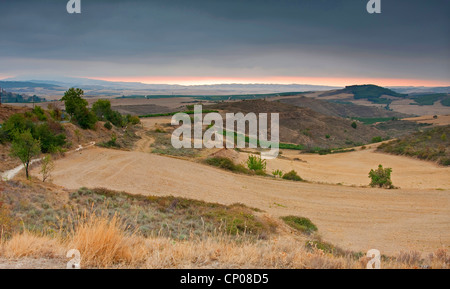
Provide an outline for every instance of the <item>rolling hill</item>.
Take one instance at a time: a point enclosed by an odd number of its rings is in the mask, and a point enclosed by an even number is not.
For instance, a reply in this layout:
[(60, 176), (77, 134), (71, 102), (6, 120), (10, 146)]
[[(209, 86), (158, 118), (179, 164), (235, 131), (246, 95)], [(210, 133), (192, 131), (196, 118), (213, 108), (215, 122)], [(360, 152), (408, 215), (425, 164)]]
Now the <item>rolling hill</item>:
[(295, 106), (279, 102), (259, 100), (243, 100), (245, 101), (222, 103), (203, 107), (206, 109), (215, 109), (233, 113), (241, 112), (245, 114), (252, 112), (257, 114), (262, 113), (280, 113), (280, 141), (284, 143), (300, 144), (308, 148), (320, 147), (321, 148), (333, 148), (348, 147), (370, 143), (372, 139), (377, 136), (386, 137), (386, 133), (373, 127), (358, 123), (356, 130), (352, 125), (353, 120), (322, 114), (317, 112), (309, 108)]
[(396, 112), (391, 111), (377, 107), (370, 106), (358, 105), (351, 103), (341, 103), (329, 101), (326, 101), (309, 97), (302, 96), (294, 98), (285, 98), (279, 99), (280, 102), (300, 107), (308, 108), (322, 114), (331, 116), (347, 118), (349, 117), (364, 118), (390, 118), (394, 117), (398, 118), (407, 117), (408, 115)]
[(392, 100), (390, 100), (385, 97), (390, 97), (405, 98), (409, 95), (405, 94), (401, 94), (387, 88), (382, 87), (374, 85), (354, 85), (352, 86), (348, 86), (343, 89), (324, 93), (319, 96), (323, 96), (321, 97), (343, 94), (351, 94), (355, 100), (362, 99), (366, 99), (372, 103), (383, 104), (390, 104)]

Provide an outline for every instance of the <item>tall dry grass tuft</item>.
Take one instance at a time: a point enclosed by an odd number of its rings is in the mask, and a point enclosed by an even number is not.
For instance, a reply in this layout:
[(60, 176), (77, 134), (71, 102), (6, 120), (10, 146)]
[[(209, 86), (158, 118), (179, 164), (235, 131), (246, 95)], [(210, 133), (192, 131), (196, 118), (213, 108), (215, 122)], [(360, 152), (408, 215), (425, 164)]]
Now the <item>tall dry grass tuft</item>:
[(102, 215), (98, 216), (93, 213), (89, 215), (84, 214), (77, 219), (76, 223), (67, 243), (68, 248), (72, 249), (76, 249), (80, 251), (83, 265), (88, 267), (105, 268), (113, 267), (119, 265), (126, 266), (130, 264), (137, 265), (144, 261), (146, 248), (144, 239), (133, 233), (126, 233), (126, 227), (120, 217), (115, 214), (112, 218)]
[[(306, 249), (304, 241), (288, 235), (279, 236), (265, 240), (243, 239), (237, 240), (223, 236), (208, 236), (193, 238), (187, 241), (180, 241), (163, 237), (153, 237), (145, 238), (135, 233), (129, 233), (122, 219), (116, 215), (109, 217), (105, 214), (84, 213), (75, 219), (71, 220), (73, 229), (58, 236), (37, 235), (26, 231), (2, 242), (0, 256), (8, 258), (19, 258), (26, 257), (50, 259), (64, 259), (66, 252), (74, 248), (81, 252), (81, 268), (171, 268), (213, 268), (250, 269), (254, 268), (277, 269), (340, 269), (344, 268), (363, 269), (368, 260), (364, 257), (359, 258), (349, 255), (334, 255), (315, 246)], [(391, 258), (382, 261), (381, 268), (448, 268), (449, 257), (445, 248), (422, 260), (419, 252), (401, 252), (397, 258)]]
[(27, 231), (26, 231), (18, 235), (13, 236), (11, 239), (4, 243), (3, 248), (3, 255), (8, 258), (36, 257), (55, 258), (63, 252), (59, 244), (58, 240), (45, 236), (33, 234)]
[(403, 263), (404, 264), (408, 266), (409, 268), (418, 266), (421, 260), (421, 253), (416, 251), (400, 251), (400, 252), (397, 257), (397, 262)]

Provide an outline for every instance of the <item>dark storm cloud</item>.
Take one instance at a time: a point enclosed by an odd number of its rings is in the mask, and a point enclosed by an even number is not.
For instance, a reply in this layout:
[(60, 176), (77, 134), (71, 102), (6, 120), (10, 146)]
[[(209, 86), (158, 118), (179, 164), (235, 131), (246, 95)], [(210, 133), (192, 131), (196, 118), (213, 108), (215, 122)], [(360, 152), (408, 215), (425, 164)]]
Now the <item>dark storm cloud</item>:
[[(367, 0), (241, 0), (215, 1), (211, 0), (111, 1), (82, 0), (82, 15), (69, 15), (65, 9), (67, 0), (27, 1), (0, 1), (0, 61), (11, 66), (0, 65), (0, 74), (16, 73), (35, 70), (40, 68), (61, 69), (63, 61), (78, 61), (71, 64), (73, 73), (80, 74), (85, 63), (89, 61), (103, 63), (105, 67), (90, 67), (90, 72), (104, 75), (113, 73), (107, 67), (123, 67), (124, 74), (149, 75), (158, 75), (158, 71), (183, 75), (207, 73), (241, 74), (250, 73), (273, 75), (308, 75), (307, 68), (311, 75), (334, 76), (365, 73), (367, 77), (404, 77), (448, 79), (450, 75), (450, 1), (444, 0), (417, 1), (407, 0), (382, 0), (382, 15), (369, 15), (366, 11)], [(124, 75), (117, 70), (115, 75)]]

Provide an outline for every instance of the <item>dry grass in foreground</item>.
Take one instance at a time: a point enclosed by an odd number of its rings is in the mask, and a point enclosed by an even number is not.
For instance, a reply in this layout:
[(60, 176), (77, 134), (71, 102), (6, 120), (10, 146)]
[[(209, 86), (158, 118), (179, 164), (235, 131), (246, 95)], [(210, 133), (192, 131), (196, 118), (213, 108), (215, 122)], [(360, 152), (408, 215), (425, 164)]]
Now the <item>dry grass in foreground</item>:
[[(101, 215), (84, 215), (73, 221), (73, 231), (65, 235), (53, 236), (37, 235), (26, 231), (0, 243), (0, 260), (13, 260), (30, 258), (47, 260), (56, 259), (61, 260), (61, 268), (65, 268), (66, 252), (71, 249), (78, 249), (81, 254), (81, 268), (249, 268), (342, 269), (346, 268), (359, 269), (365, 268), (368, 258), (364, 257), (356, 258), (351, 255), (336, 256), (314, 246), (308, 249), (293, 236), (283, 235), (266, 240), (252, 241), (237, 241), (226, 237), (195, 239), (187, 241), (176, 241), (170, 238), (158, 237), (144, 237), (126, 229), (124, 223), (118, 216), (108, 217)], [(445, 250), (439, 250), (434, 254), (430, 255), (423, 259), (419, 252), (402, 252), (395, 258), (382, 258), (382, 268), (448, 268), (450, 257)]]

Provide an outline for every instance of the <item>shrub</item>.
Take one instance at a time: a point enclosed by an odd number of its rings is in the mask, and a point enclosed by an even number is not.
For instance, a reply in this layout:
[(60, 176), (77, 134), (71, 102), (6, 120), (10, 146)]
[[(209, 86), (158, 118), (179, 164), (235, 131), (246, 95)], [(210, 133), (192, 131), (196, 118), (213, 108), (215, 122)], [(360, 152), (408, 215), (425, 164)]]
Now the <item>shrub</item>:
[(16, 132), (21, 133), (27, 131), (27, 130), (32, 131), (34, 130), (35, 126), (33, 122), (23, 114), (15, 114), (11, 116), (7, 120), (2, 127), (2, 129), (7, 135), (9, 140), (12, 140)]
[(284, 174), (282, 178), (286, 180), (299, 181), (303, 181), (303, 179), (299, 176), (295, 170), (293, 170), (289, 172), (285, 174)]
[(331, 136), (328, 134), (324, 137), (326, 137), (326, 139), (330, 139)]
[(291, 216), (287, 216), (281, 218), (286, 224), (295, 229), (301, 232), (308, 234), (310, 234), (317, 231), (318, 230), (316, 226), (312, 223), (310, 219), (302, 217)]
[(8, 136), (6, 132), (1, 128), (0, 129), (0, 144), (3, 144), (7, 142), (8, 140)]
[(247, 164), (248, 168), (253, 171), (258, 172), (265, 172), (266, 168), (266, 160), (264, 160), (260, 157), (259, 157), (251, 155), (248, 157)]
[(127, 122), (133, 125), (136, 125), (140, 123), (140, 118), (137, 116), (127, 115)]
[(105, 142), (99, 144), (100, 147), (111, 148), (120, 148), (120, 146), (117, 142), (117, 136), (114, 132), (111, 136), (111, 139), (109, 141)]
[(93, 104), (92, 109), (92, 110), (96, 115), (99, 120), (103, 120), (112, 112), (110, 100), (106, 100), (100, 99)]
[(231, 159), (220, 157), (215, 157), (213, 158), (208, 158), (206, 161), (207, 164), (220, 168), (228, 170), (233, 172), (244, 173), (248, 174), (251, 172), (242, 165), (236, 165)]
[(40, 173), (42, 174), (42, 181), (44, 182), (51, 177), (51, 174), (55, 167), (53, 160), (51, 156), (52, 155), (45, 156), (42, 160)]
[(36, 106), (32, 111), (33, 114), (37, 116), (39, 121), (46, 121), (47, 119), (47, 118), (44, 111), (40, 106)]
[(376, 136), (378, 137), (373, 137), (371, 142), (374, 143), (378, 143), (383, 141), (382, 137), (380, 136)]
[(97, 121), (97, 118), (95, 114), (87, 108), (85, 107), (76, 111), (75, 115), (75, 119), (79, 125), (82, 129), (94, 129)]
[(49, 103), (47, 107), (50, 115), (54, 120), (58, 121), (62, 120), (62, 112), (60, 108), (54, 104), (53, 103)]
[(45, 124), (38, 125), (33, 133), (33, 137), (40, 140), (41, 148), (42, 153), (53, 153), (58, 151), (62, 147), (66, 144), (66, 136), (62, 133), (58, 134), (53, 132), (59, 128), (58, 124), (51, 127), (48, 123), (43, 123)]
[(357, 124), (354, 120), (354, 122), (352, 122), (351, 127), (355, 129), (357, 128)]
[(371, 187), (376, 187), (392, 189), (394, 187), (392, 183), (391, 178), (392, 169), (388, 168), (384, 169), (382, 165), (380, 164), (377, 170), (373, 170), (373, 168), (369, 173), (369, 177), (372, 180), (370, 184)]
[(106, 117), (107, 120), (111, 122), (114, 126), (119, 127), (123, 127), (124, 125), (124, 120), (122, 116), (119, 112), (115, 111), (111, 111)]
[(280, 170), (278, 169), (274, 171), (273, 170), (272, 175), (275, 177), (282, 178), (283, 174), (284, 173)]
[(112, 125), (109, 121), (105, 123), (104, 126), (106, 129), (111, 130), (112, 129)]
[(440, 164), (444, 166), (450, 166), (450, 158), (443, 158), (440, 160)]

